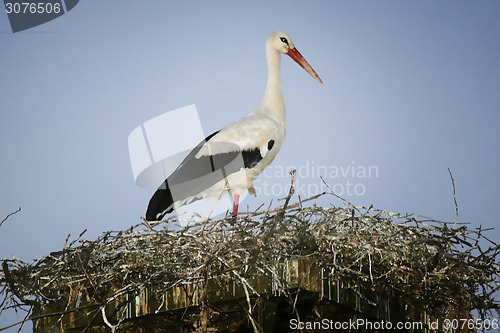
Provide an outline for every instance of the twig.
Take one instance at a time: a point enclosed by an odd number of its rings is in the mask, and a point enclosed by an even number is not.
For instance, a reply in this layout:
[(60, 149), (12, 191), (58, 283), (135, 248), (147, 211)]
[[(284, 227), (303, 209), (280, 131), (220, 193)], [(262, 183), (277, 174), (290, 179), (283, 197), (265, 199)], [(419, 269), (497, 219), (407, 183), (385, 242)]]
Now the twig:
[(99, 293), (96, 288), (92, 280), (86, 270), (83, 264), (82, 257), (81, 259), (80, 253), (77, 247), (76, 249), (75, 249), (81, 265), (81, 267), (84, 273), (87, 278), (93, 289), (96, 294), (100, 299)]
[(0, 223), (0, 228), (2, 224), (11, 216), (21, 211), (21, 207), (20, 206), (17, 210), (7, 215)]
[(115, 331), (115, 326), (111, 324), (107, 318), (105, 311), (106, 307), (105, 305), (101, 307), (101, 312), (103, 320), (107, 327), (108, 326), (112, 331), (112, 333), (116, 332)]
[(106, 310), (106, 305), (103, 305), (101, 308), (101, 312), (104, 323), (110, 328), (112, 333), (115, 333), (116, 331), (124, 320), (125, 318), (124, 313), (125, 315), (126, 307), (122, 311), (122, 315), (121, 315), (119, 320), (118, 321), (115, 325), (111, 324), (106, 315), (105, 308)]
[(16, 288), (14, 278), (13, 278), (9, 269), (8, 261), (3, 259), (2, 266), (6, 282), (8, 283), (11, 292), (20, 300), (25, 304), (30, 305), (37, 305), (37, 302), (34, 301), (22, 296), (18, 289)]
[(58, 316), (67, 314), (79, 311), (93, 307), (100, 306), (103, 304), (101, 303), (90, 303), (92, 304), (87, 304), (83, 306), (67, 310), (48, 313), (42, 315), (32, 316), (31, 316), (27, 319), (17, 322), (5, 327), (0, 327), (0, 331), (3, 331), (8, 329), (22, 324), (28, 321), (28, 320), (32, 321), (40, 319), (48, 318), (54, 316)]
[[(87, 231), (87, 229), (84, 229), (79, 235), (79, 236), (70, 243), (69, 247), (71, 247), (84, 235)], [(69, 234), (68, 237), (69, 239)], [(67, 239), (66, 240), (67, 242)]]
[(259, 333), (261, 332), (258, 326), (253, 317), (252, 312), (252, 306), (249, 293), (247, 288), (247, 284), (246, 281), (244, 281), (245, 283), (242, 284), (244, 289), (247, 301), (248, 306), (248, 310), (247, 313), (255, 333)]
[[(453, 195), (455, 207), (456, 215), (456, 222), (458, 222), (459, 218), (459, 211), (456, 196), (456, 192), (454, 178), (450, 169), (449, 167), (448, 170), (451, 180), (453, 188)], [(455, 228), (455, 225), (454, 226)]]

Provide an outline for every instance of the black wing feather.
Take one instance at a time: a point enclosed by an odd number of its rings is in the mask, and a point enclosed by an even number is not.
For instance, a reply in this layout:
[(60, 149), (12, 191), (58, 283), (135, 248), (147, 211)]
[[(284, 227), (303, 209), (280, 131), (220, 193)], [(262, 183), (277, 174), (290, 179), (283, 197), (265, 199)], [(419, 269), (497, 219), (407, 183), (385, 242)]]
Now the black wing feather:
[[(147, 221), (153, 221), (162, 219), (164, 215), (173, 211), (173, 206), (174, 202), (186, 199), (212, 186), (232, 173), (237, 172), (242, 168), (252, 168), (263, 159), (259, 148), (250, 150), (227, 152), (196, 158), (196, 154), (198, 153), (205, 143), (218, 133), (218, 131), (209, 136), (194, 148), (178, 167), (159, 187), (150, 200), (146, 214)], [(271, 140), (268, 145), (271, 149), (275, 140)], [(174, 188), (175, 198), (172, 194), (172, 188)]]

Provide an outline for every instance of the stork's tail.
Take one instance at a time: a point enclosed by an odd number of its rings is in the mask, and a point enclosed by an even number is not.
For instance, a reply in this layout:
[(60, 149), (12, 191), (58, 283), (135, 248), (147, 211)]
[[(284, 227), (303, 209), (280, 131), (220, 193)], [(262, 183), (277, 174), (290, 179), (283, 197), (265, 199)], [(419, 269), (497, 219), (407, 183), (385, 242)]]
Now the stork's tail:
[(154, 221), (161, 220), (167, 213), (171, 213), (173, 210), (173, 200), (171, 192), (168, 187), (164, 188), (160, 187), (154, 194), (150, 200), (146, 214), (146, 221)]

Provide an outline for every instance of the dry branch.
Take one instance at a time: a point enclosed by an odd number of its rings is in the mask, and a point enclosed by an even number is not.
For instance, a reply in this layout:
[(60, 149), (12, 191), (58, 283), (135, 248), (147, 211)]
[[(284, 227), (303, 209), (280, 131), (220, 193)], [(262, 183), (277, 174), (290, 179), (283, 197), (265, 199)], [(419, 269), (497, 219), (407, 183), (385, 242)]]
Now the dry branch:
[(11, 216), (21, 211), (21, 207), (20, 207), (15, 211), (13, 212), (8, 214), (0, 223), (0, 228), (4, 222)]

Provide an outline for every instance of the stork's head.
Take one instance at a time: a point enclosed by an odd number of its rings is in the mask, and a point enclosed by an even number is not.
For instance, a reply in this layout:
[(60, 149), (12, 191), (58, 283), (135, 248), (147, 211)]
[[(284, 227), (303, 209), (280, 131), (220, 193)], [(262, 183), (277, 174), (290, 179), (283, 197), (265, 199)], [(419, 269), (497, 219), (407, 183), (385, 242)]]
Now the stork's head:
[(281, 53), (286, 54), (287, 54), (290, 48), (294, 48), (295, 47), (290, 36), (286, 33), (281, 31), (277, 31), (272, 33), (269, 37), (267, 41), (267, 43), (272, 45), (274, 49), (275, 49)]
[(323, 83), (319, 76), (304, 58), (297, 49), (294, 44), (290, 36), (284, 32), (278, 31), (272, 33), (269, 37), (266, 43), (266, 47), (270, 47), (281, 53), (286, 54), (289, 56), (320, 83)]

